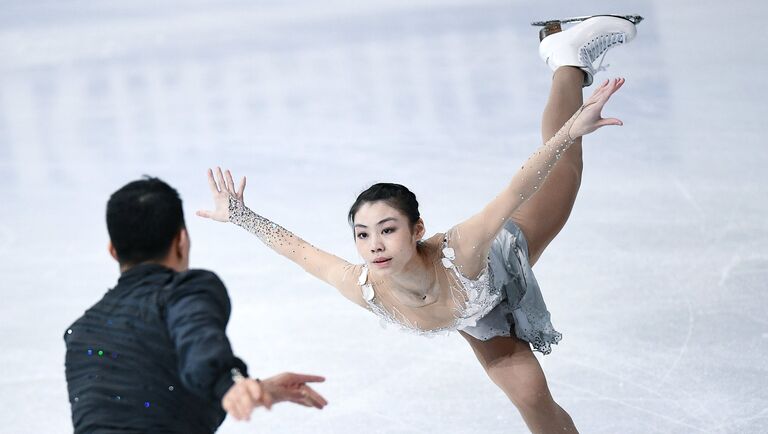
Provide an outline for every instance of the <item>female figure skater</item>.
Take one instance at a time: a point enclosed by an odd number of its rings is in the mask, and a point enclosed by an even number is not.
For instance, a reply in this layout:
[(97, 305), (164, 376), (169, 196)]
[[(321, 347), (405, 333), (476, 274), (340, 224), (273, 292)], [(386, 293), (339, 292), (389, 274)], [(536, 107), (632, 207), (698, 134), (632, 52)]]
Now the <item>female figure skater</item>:
[(447, 230), (423, 241), (425, 228), (415, 196), (406, 187), (395, 184), (376, 184), (360, 194), (347, 215), (353, 228), (357, 250), (365, 263), (358, 266), (318, 249), (287, 230), (250, 210), (243, 204), (244, 177), (237, 189), (229, 171), (209, 170), (208, 176), (215, 203), (214, 211), (198, 211), (198, 215), (223, 222), (233, 222), (252, 233), (273, 250), (303, 267), (307, 272), (337, 288), (344, 297), (386, 319), (423, 334), (458, 329), (470, 345), (491, 379), (508, 395), (532, 432), (577, 432), (569, 415), (552, 399), (544, 374), (530, 347), (547, 355), (562, 336), (555, 331), (531, 268), (567, 220), (579, 188), (582, 168), (581, 137), (607, 125), (622, 125), (620, 119), (600, 117), (604, 104), (625, 83), (622, 78), (602, 82), (582, 107), (582, 85), (590, 84), (595, 70), (591, 64), (611, 46), (627, 42), (635, 36), (634, 24), (624, 19), (604, 16), (591, 18), (567, 30), (544, 38), (540, 47), (541, 56), (555, 70), (550, 96), (543, 115), (542, 134), (545, 142), (513, 177), (508, 186), (479, 213)]

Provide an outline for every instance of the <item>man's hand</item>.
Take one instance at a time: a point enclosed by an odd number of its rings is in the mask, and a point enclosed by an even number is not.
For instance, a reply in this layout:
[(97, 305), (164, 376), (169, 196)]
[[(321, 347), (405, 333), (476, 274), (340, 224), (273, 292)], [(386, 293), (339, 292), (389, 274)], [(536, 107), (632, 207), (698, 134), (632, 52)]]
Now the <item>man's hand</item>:
[(240, 377), (222, 398), (222, 406), (226, 412), (233, 416), (237, 420), (250, 420), (251, 413), (256, 407), (263, 406), (270, 410), (274, 403), (289, 401), (305, 406), (321, 409), (328, 404), (326, 400), (305, 383), (318, 382), (324, 382), (324, 378), (319, 376), (290, 373), (283, 373), (261, 381), (255, 379)]
[(275, 403), (279, 402), (288, 401), (309, 407), (313, 407), (321, 409), (329, 403), (318, 393), (305, 383), (324, 382), (324, 378), (319, 376), (291, 373), (283, 373), (273, 377), (263, 380), (262, 385), (265, 391)]
[(240, 378), (231, 386), (222, 399), (222, 405), (223, 409), (237, 420), (249, 420), (253, 409), (259, 406), (272, 407), (273, 399), (268, 392), (264, 390), (263, 384), (259, 380), (248, 378)]

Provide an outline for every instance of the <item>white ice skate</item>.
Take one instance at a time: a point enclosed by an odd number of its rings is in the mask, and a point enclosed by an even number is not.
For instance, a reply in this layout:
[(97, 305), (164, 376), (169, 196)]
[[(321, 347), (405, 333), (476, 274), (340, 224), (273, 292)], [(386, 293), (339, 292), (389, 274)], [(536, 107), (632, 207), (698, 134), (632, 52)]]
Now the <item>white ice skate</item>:
[[(635, 15), (629, 16), (599, 15), (589, 17), (582, 17), (536, 22), (532, 25), (544, 26), (540, 32), (540, 41), (539, 52), (540, 56), (553, 71), (562, 66), (575, 66), (583, 70), (585, 74), (584, 87), (592, 85), (594, 73), (606, 69), (602, 65), (605, 54), (610, 48), (630, 42), (636, 35), (636, 26), (643, 18)], [(561, 30), (561, 23), (580, 22), (565, 30)], [(595, 67), (595, 62), (600, 59), (599, 64)]]

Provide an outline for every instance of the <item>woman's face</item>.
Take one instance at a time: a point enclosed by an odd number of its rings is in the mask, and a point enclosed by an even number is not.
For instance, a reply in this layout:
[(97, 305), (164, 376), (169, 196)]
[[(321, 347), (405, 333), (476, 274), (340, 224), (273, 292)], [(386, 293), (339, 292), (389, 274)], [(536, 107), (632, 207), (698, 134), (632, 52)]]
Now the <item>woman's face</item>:
[(424, 227), (420, 220), (412, 229), (407, 217), (402, 212), (382, 201), (364, 203), (354, 216), (354, 232), (357, 251), (371, 270), (375, 270), (378, 274), (392, 274), (401, 271), (416, 253), (416, 243), (423, 236)]

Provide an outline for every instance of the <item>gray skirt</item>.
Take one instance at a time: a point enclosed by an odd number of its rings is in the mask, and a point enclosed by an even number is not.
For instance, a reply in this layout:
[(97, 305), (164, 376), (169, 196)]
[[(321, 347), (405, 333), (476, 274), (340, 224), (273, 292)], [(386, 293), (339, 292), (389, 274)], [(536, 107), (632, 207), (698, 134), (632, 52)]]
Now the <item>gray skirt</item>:
[(534, 350), (546, 354), (551, 353), (551, 344), (557, 344), (561, 339), (562, 335), (554, 329), (540, 289), (528, 260), (528, 246), (524, 234), (514, 222), (508, 221), (493, 242), (489, 256), (489, 264), (494, 288), (502, 292), (501, 303), (479, 320), (475, 326), (467, 327), (461, 330), (478, 339), (487, 340), (499, 336), (515, 336), (530, 343)]

